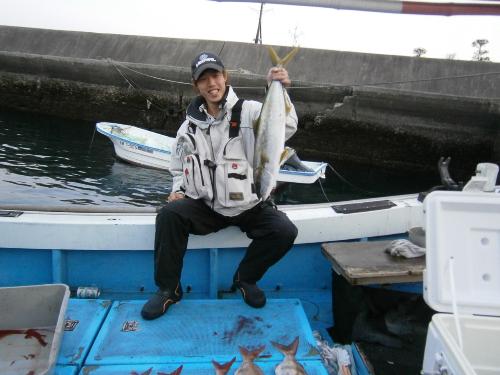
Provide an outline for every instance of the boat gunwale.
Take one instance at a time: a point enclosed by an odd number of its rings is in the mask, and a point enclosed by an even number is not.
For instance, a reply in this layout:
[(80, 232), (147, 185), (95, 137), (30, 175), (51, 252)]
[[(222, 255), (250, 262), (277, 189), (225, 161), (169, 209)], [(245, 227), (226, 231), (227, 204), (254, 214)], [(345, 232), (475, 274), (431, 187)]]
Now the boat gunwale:
[[(52, 213), (57, 214), (112, 214), (129, 215), (156, 214), (163, 206), (128, 207), (108, 206), (84, 206), (70, 205), (66, 206), (58, 205), (37, 205), (15, 204), (0, 204), (0, 211), (20, 211), (24, 213), (39, 213), (48, 214)], [(409, 205), (411, 205), (409, 201), (415, 201), (418, 194), (401, 195), (341, 201), (291, 205), (277, 205), (278, 209), (285, 212), (289, 212), (307, 209), (319, 209), (330, 208), (334, 205), (351, 204), (362, 203), (381, 200), (387, 200), (399, 202), (405, 202)], [(336, 213), (339, 215), (347, 215), (342, 213)]]

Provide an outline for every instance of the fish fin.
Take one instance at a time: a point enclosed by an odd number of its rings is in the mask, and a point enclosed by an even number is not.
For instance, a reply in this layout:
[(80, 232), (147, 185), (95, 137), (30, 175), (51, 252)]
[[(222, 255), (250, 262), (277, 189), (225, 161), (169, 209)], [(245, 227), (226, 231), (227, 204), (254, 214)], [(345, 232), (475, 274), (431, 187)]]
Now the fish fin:
[(284, 92), (285, 104), (285, 112), (287, 116), (290, 112), (292, 108), (292, 105), (289, 97), (284, 88), (283, 87)]
[(260, 190), (261, 186), (261, 184), (259, 183), (255, 183), (256, 193), (256, 194), (258, 198), (262, 198)]
[(239, 346), (239, 350), (243, 358), (247, 358), (249, 356), (249, 352), (245, 347)]
[(288, 160), (290, 156), (291, 156), (290, 151), (288, 147), (285, 147), (285, 148), (282, 152), (280, 156), (280, 166), (282, 166), (286, 160)]
[(299, 338), (298, 335), (290, 345), (291, 351), (294, 357), (296, 355), (299, 343)]
[(292, 343), (288, 345), (284, 345), (273, 341), (271, 341), (271, 344), (282, 353), (285, 355), (290, 355), (295, 356), (296, 353), (298, 348), (299, 341), (299, 337), (297, 336)]
[(281, 65), (284, 66), (293, 58), (298, 51), (299, 49), (298, 47), (294, 47), (281, 61)]
[(284, 354), (285, 346), (277, 342), (273, 341), (271, 341), (272, 346), (273, 346), (279, 351)]
[(212, 362), (215, 368), (219, 370), (226, 371), (226, 372), (229, 371), (229, 370), (236, 359), (236, 357), (233, 357), (230, 361), (223, 364), (221, 364), (217, 362), (214, 360), (212, 360)]
[(280, 59), (273, 47), (269, 46), (268, 49), (269, 53), (273, 66), (278, 66), (280, 63)]
[(298, 47), (294, 47), (284, 58), (280, 58), (276, 52), (273, 47), (269, 46), (268, 49), (273, 66), (280, 66), (282, 67), (286, 65), (295, 55), (297, 53), (299, 49)]
[(260, 124), (260, 115), (259, 118), (256, 120), (254, 120), (252, 125), (253, 127), (253, 131), (256, 138), (257, 135), (259, 130)]
[(240, 346), (239, 347), (240, 352), (244, 359), (252, 361), (259, 356), (260, 353), (265, 349), (265, 345), (262, 345), (252, 350), (250, 350), (244, 347)]
[(176, 370), (171, 373), (171, 375), (180, 375), (183, 368), (183, 365), (181, 365), (181, 366), (176, 369)]

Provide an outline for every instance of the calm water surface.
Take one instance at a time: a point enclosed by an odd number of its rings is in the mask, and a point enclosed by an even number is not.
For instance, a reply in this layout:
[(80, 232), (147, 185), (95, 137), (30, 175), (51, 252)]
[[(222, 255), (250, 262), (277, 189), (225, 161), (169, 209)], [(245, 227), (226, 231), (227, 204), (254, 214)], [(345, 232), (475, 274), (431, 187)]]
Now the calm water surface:
[(147, 206), (160, 204), (166, 194), (171, 190), (171, 178), (168, 172), (136, 167), (116, 160), (112, 144), (106, 137), (94, 132), (95, 124), (22, 114), (0, 113), (0, 203), (46, 205), (74, 204), (81, 205)]
[[(168, 172), (138, 167), (116, 160), (112, 143), (106, 137), (96, 132), (94, 123), (60, 119), (22, 113), (0, 112), (0, 204), (59, 205), (152, 206), (161, 205), (171, 188), (171, 177)], [(369, 196), (416, 192), (419, 187), (407, 177), (392, 178), (390, 182), (381, 174), (336, 166), (336, 168), (356, 189), (329, 171), (322, 187), (317, 183), (309, 185), (292, 184), (287, 186), (276, 199), (278, 203), (317, 203), (326, 201), (325, 194), (331, 202)]]

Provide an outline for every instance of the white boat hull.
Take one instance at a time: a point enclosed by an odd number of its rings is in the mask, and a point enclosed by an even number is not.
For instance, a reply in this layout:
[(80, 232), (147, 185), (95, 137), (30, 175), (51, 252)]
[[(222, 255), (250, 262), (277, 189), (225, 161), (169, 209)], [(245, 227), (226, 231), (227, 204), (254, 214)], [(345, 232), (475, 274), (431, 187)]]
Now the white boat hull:
[(164, 170), (168, 170), (170, 166), (170, 154), (151, 148), (146, 147), (122, 140), (112, 139), (115, 152), (117, 157), (130, 163), (144, 167), (147, 167)]
[[(76, 249), (99, 250), (152, 250), (154, 238), (155, 212), (108, 213), (104, 212), (47, 212), (22, 210), (21, 216), (13, 218), (0, 217), (0, 248), (49, 249), (71, 250)], [(404, 233), (410, 228), (422, 225), (422, 204), (418, 202), (415, 195), (381, 198), (391, 200), (396, 205), (386, 209), (346, 214), (338, 213), (333, 210), (331, 203), (321, 204), (282, 206), (279, 208), (286, 213), (298, 228), (298, 236), (294, 245), (383, 236)], [(249, 239), (235, 226), (207, 236), (190, 236), (188, 249), (199, 249), (245, 247), (249, 244)], [(349, 204), (374, 201), (367, 199), (345, 202)], [(20, 208), (13, 205), (13, 209)]]
[[(91, 287), (100, 291), (101, 296), (119, 300), (144, 299), (157, 288), (153, 279), (153, 254), (156, 210), (152, 207), (147, 209), (133, 208), (123, 212), (118, 208), (85, 207), (50, 209), (13, 206), (0, 209), (0, 236), (0, 263), (4, 265), (0, 274), (0, 285), (16, 285), (40, 283), (65, 283), (73, 289)], [(423, 215), (422, 206), (415, 195), (384, 198), (392, 201), (394, 205), (385, 209), (344, 214), (333, 211), (331, 203), (279, 207), (298, 226), (298, 236), (291, 251), (268, 271), (259, 284), (269, 299), (299, 298), (303, 302), (305, 312), (313, 328), (327, 337), (327, 328), (333, 326), (333, 318), (331, 264), (322, 256), (321, 246), (322, 242), (363, 239), (382, 236), (403, 236), (409, 228), (422, 225)], [(238, 294), (228, 292), (234, 272), (250, 240), (236, 226), (205, 236), (190, 236), (180, 283), (185, 287), (184, 299), (216, 299), (239, 298)], [(344, 202), (345, 204), (372, 203), (372, 199)], [(14, 211), (21, 212), (18, 217)]]

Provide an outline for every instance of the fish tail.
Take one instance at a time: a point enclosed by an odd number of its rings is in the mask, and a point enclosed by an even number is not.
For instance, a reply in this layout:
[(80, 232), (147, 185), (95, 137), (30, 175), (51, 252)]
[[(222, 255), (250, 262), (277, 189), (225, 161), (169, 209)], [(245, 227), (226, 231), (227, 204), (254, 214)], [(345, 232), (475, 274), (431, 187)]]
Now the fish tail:
[(285, 148), (282, 152), (280, 158), (280, 166), (282, 166), (291, 155), (291, 149), (289, 147), (285, 147)]
[(221, 364), (217, 362), (214, 360), (212, 360), (212, 362), (215, 368), (223, 373), (227, 373), (236, 359), (236, 357), (233, 357), (230, 361), (223, 364)]
[(273, 47), (269, 46), (268, 49), (273, 66), (280, 66), (282, 67), (286, 65), (295, 55), (298, 51), (299, 49), (298, 47), (294, 47), (285, 57), (281, 58), (280, 58), (276, 52)]
[(182, 371), (183, 367), (183, 365), (181, 365), (181, 366), (176, 369), (176, 370), (171, 373), (171, 375), (180, 375)]
[(252, 361), (259, 356), (260, 353), (265, 349), (265, 345), (262, 345), (253, 350), (248, 350), (247, 348), (240, 346), (239, 347), (240, 352), (244, 359), (247, 359)]
[(290, 355), (295, 356), (296, 353), (298, 348), (299, 341), (299, 337), (297, 336), (292, 343), (288, 345), (284, 345), (273, 341), (271, 341), (271, 344), (277, 349), (285, 355)]
[(292, 105), (289, 97), (286, 93), (286, 91), (287, 90), (283, 89), (284, 90), (285, 106), (285, 113), (288, 115), (290, 112), (292, 108)]

